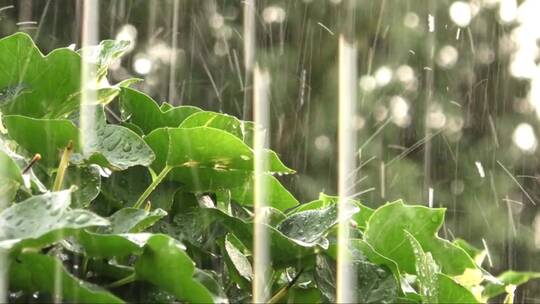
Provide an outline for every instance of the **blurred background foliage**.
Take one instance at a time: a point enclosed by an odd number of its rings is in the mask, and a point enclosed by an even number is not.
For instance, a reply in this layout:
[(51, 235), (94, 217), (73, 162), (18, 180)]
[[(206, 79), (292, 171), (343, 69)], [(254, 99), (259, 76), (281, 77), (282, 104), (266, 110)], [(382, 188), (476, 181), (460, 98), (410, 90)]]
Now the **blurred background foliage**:
[[(537, 1), (493, 0), (450, 1), (446, 0), (357, 0), (356, 5), (356, 42), (358, 49), (358, 98), (355, 124), (358, 134), (358, 169), (354, 175), (356, 198), (373, 207), (399, 198), (408, 202), (447, 208), (447, 221), (441, 232), (447, 238), (461, 237), (490, 252), (489, 268), (496, 274), (503, 269), (540, 271), (540, 212), (539, 168), (536, 135), (540, 131), (535, 106), (540, 101), (534, 91), (540, 82), (538, 62), (538, 32), (524, 26), (525, 22), (540, 18)], [(315, 199), (320, 191), (334, 195), (337, 190), (337, 126), (338, 40), (346, 12), (340, 0), (257, 0), (256, 5), (256, 56), (258, 64), (271, 72), (271, 146), (297, 174), (280, 178), (303, 203)], [(243, 0), (100, 0), (99, 39), (131, 39), (133, 49), (112, 70), (109, 81), (113, 83), (129, 77), (145, 78), (137, 87), (159, 100), (193, 105), (250, 119), (250, 113), (243, 110), (250, 93), (244, 66)], [(82, 0), (0, 0), (0, 38), (21, 30), (33, 36), (44, 53), (61, 46), (80, 46)], [(540, 284), (532, 281), (518, 292), (517, 302), (540, 301)], [(522, 45), (527, 59), (517, 63)]]

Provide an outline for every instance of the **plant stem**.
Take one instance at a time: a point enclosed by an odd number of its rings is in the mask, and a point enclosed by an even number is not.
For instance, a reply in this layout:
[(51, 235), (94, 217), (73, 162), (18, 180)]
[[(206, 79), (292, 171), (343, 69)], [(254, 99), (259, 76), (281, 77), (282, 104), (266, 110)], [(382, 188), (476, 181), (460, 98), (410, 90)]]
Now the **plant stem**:
[(111, 283), (105, 286), (107, 288), (115, 288), (131, 283), (135, 281), (136, 277), (134, 272), (133, 274)]
[(53, 191), (60, 191), (62, 187), (63, 182), (66, 170), (69, 164), (69, 160), (70, 160), (73, 149), (73, 143), (74, 142), (70, 141), (64, 151), (59, 165), (53, 187)]
[(169, 166), (165, 166), (161, 172), (159, 174), (152, 182), (139, 198), (133, 207), (136, 208), (141, 208), (145, 201), (155, 189), (167, 175), (167, 174), (174, 168)]

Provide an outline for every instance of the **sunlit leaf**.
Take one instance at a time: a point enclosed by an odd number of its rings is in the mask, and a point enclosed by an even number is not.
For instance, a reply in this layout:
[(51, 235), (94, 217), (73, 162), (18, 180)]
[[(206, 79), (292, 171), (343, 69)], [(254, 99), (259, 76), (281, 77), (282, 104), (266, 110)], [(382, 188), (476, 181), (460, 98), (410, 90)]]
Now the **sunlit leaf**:
[(69, 97), (80, 90), (81, 58), (77, 53), (67, 48), (57, 49), (45, 56), (39, 51), (30, 37), (24, 33), (17, 33), (10, 36), (0, 39), (0, 90), (19, 87), (24, 89), (24, 93), (12, 95), (16, 97), (9, 102), (2, 104), (0, 109), (5, 114), (15, 114), (38, 118), (43, 117), (54, 111), (59, 115), (66, 114), (57, 111)]
[(156, 129), (164, 127), (177, 127), (188, 117), (192, 114), (201, 111), (199, 108), (191, 106), (169, 107), (162, 110), (154, 100), (142, 92), (128, 88), (122, 88), (119, 99), (122, 109), (122, 117), (129, 119), (130, 122), (142, 129), (146, 135)]
[(371, 215), (363, 238), (375, 249), (396, 262), (402, 271), (412, 274), (416, 273), (414, 253), (410, 243), (405, 240), (405, 230), (411, 233), (418, 240), (425, 252), (430, 252), (440, 266), (443, 273), (451, 275), (460, 275), (468, 268), (476, 268), (476, 265), (464, 250), (437, 236), (437, 232), (443, 223), (444, 217), (444, 209), (429, 208), (421, 206), (405, 206), (400, 200), (396, 202), (389, 203), (379, 208)]

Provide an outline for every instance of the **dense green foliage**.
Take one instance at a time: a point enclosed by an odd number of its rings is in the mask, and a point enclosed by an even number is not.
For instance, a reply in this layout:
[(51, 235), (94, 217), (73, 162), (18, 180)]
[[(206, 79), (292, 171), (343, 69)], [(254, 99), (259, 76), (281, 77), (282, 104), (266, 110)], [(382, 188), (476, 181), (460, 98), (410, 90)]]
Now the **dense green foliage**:
[[(234, 117), (187, 106), (174, 107), (166, 103), (160, 105), (143, 93), (128, 87), (132, 80), (115, 85), (103, 84), (108, 65), (128, 47), (124, 42), (106, 41), (95, 48), (91, 58), (82, 58), (79, 52), (61, 48), (44, 57), (26, 34), (16, 34), (0, 40), (0, 106), (2, 125), (0, 160), (0, 249), (8, 264), (9, 300), (13, 302), (64, 300), (94, 303), (145, 302), (250, 302), (252, 277), (254, 153), (251, 146), (254, 123), (241, 121)], [(275, 152), (268, 150), (269, 167), (263, 178), (270, 192), (267, 198), (272, 275), (271, 287), (272, 295), (287, 287), (275, 301), (306, 302), (331, 302), (335, 300), (336, 226), (339, 221), (348, 221), (353, 229), (353, 238), (349, 244), (357, 271), (357, 294), (359, 303), (417, 302), (432, 303), (479, 303), (513, 290), (512, 286), (523, 283), (540, 274), (510, 272), (494, 277), (481, 267), (487, 253), (461, 240), (450, 242), (437, 235), (444, 221), (445, 209), (408, 205), (400, 201), (385, 204), (374, 210), (355, 200), (356, 208), (345, 217), (337, 218), (338, 198), (321, 194), (317, 200), (301, 205), (281, 184), (274, 174), (293, 174), (293, 170), (284, 165)], [(80, 128), (80, 94), (86, 90), (93, 90), (97, 97), (97, 103), (83, 105), (95, 113), (95, 136), (89, 138)], [(86, 60), (96, 68), (95, 82), (101, 86), (80, 87), (80, 60)], [(26, 168), (36, 153), (42, 157), (30, 169)]]

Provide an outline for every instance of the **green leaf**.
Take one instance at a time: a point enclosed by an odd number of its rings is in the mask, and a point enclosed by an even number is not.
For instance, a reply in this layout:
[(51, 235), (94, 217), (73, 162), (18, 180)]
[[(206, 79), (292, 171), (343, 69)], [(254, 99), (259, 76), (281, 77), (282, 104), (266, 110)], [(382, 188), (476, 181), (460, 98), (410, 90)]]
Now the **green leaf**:
[(236, 274), (241, 277), (247, 282), (251, 282), (253, 278), (253, 270), (250, 262), (248, 259), (234, 243), (230, 241), (232, 237), (229, 233), (225, 239), (225, 247), (224, 245), (227, 260), (227, 264), (230, 270)]
[[(137, 200), (153, 180), (147, 167), (140, 166), (135, 166), (122, 171), (113, 172), (108, 178), (103, 181), (102, 194), (117, 207), (133, 206)], [(159, 184), (148, 199), (151, 203), (152, 208), (160, 208), (166, 211), (169, 211), (174, 201), (174, 196), (181, 186), (177, 182), (171, 181), (166, 181)]]
[(5, 114), (15, 114), (38, 118), (44, 117), (53, 112), (61, 115), (66, 114), (56, 110), (62, 108), (68, 97), (80, 90), (81, 58), (77, 53), (67, 48), (57, 49), (44, 57), (27, 34), (17, 33), (0, 40), (0, 89), (17, 88), (25, 88), (24, 94), (11, 95), (15, 97), (9, 102), (2, 104), (0, 110)]
[(2, 210), (11, 203), (14, 198), (19, 186), (23, 184), (23, 180), (21, 172), (19, 168), (13, 159), (4, 151), (0, 150), (0, 210)]
[[(16, 260), (12, 261), (9, 268), (9, 281), (10, 289), (15, 290), (23, 290), (29, 292), (41, 291), (53, 295), (53, 299), (60, 301), (65, 300), (80, 303), (124, 303), (123, 301), (105, 290), (93, 285), (78, 279), (72, 275), (63, 267), (62, 263), (52, 257), (35, 253), (23, 253), (18, 256)], [(58, 290), (61, 294), (56, 294)], [(51, 278), (54, 274), (54, 279)], [(56, 287), (55, 283), (59, 284)]]
[(186, 118), (180, 125), (181, 128), (208, 127), (219, 129), (227, 132), (237, 137), (250, 146), (252, 146), (251, 140), (253, 136), (254, 123), (250, 122), (241, 121), (235, 117), (230, 115), (207, 111), (195, 113)]
[(156, 129), (164, 127), (177, 127), (188, 117), (194, 113), (201, 111), (199, 108), (191, 106), (167, 107), (161, 109), (155, 101), (145, 94), (134, 89), (126, 88), (122, 88), (119, 98), (122, 111), (122, 116), (142, 129), (146, 135)]
[(357, 213), (360, 209), (355, 209), (351, 210), (340, 219), (338, 219), (338, 208), (336, 203), (328, 205), (328, 207), (312, 210), (301, 211), (290, 216), (277, 225), (276, 229), (303, 246), (313, 246), (317, 244), (324, 248), (328, 248), (328, 241), (323, 236), (340, 221), (348, 221), (353, 214)]
[[(290, 215), (296, 213), (303, 211), (316, 209), (323, 208), (332, 204), (337, 204), (339, 201), (339, 197), (335, 196), (330, 196), (320, 192), (319, 199), (308, 203), (303, 204), (294, 209), (289, 212)], [(372, 214), (374, 210), (364, 205), (358, 201), (352, 200), (353, 204), (360, 209), (360, 212), (355, 213), (352, 218), (355, 222), (360, 230), (365, 230), (366, 225), (369, 218)]]
[[(244, 221), (236, 217), (231, 216), (217, 209), (211, 208), (196, 208), (187, 213), (175, 215), (174, 222), (174, 227), (171, 233), (180, 237), (184, 234), (191, 236), (196, 233), (202, 233), (211, 225), (219, 225), (221, 231), (225, 230), (230, 232), (243, 244), (250, 250), (253, 248), (253, 223)], [(272, 256), (275, 267), (282, 267), (298, 261), (307, 256), (313, 254), (315, 250), (315, 244), (309, 244), (313, 246), (303, 246), (294, 240), (289, 238), (273, 227), (264, 225), (268, 230), (269, 238), (270, 256)]]
[(114, 171), (109, 177), (104, 179), (102, 183), (102, 194), (117, 207), (131, 206), (135, 203), (146, 187), (151, 183), (152, 179), (147, 167), (139, 166), (134, 166), (122, 171)]
[(420, 243), (425, 252), (431, 252), (435, 260), (439, 263), (442, 272), (451, 275), (462, 275), (467, 268), (475, 269), (476, 265), (464, 250), (437, 236), (437, 232), (440, 228), (444, 220), (444, 209), (429, 208), (421, 206), (406, 206), (400, 200), (393, 203), (389, 203), (377, 209), (371, 216), (367, 224), (364, 236), (365, 241), (371, 245), (376, 251), (395, 261), (399, 266), (400, 270), (412, 274), (416, 274), (414, 253), (410, 243), (406, 241), (404, 230), (409, 231)]
[(287, 303), (322, 303), (322, 296), (320, 291), (316, 288), (306, 288), (292, 287), (288, 292)]
[(59, 162), (61, 153), (67, 146), (70, 141), (74, 144), (77, 150), (78, 144), (78, 129), (71, 121), (60, 119), (38, 119), (15, 115), (3, 116), (4, 123), (10, 137), (14, 140), (27, 151), (32, 154), (39, 153), (42, 157), (39, 163), (47, 167), (52, 168), (57, 167)]
[(453, 241), (455, 245), (461, 248), (474, 260), (478, 267), (480, 267), (487, 256), (487, 251), (482, 249), (479, 249), (473, 246), (464, 240), (458, 238)]
[(84, 55), (84, 60), (88, 62), (97, 66), (97, 80), (105, 76), (109, 67), (115, 60), (119, 58), (128, 50), (130, 42), (128, 41), (104, 40), (97, 46), (90, 46), (85, 48), (78, 51), (79, 54)]
[(46, 115), (47, 118), (51, 117), (52, 118), (61, 116), (62, 113), (70, 113), (77, 112), (73, 114), (78, 116), (78, 112), (83, 101), (82, 99), (85, 94), (94, 98), (91, 104), (96, 105), (106, 105), (113, 101), (120, 93), (120, 88), (116, 86), (107, 86), (102, 88), (94, 89), (88, 89), (72, 94), (62, 106), (62, 107), (55, 110), (59, 113), (53, 112)]
[[(356, 224), (359, 229), (363, 231), (366, 227), (369, 219), (375, 210), (366, 206), (360, 202), (356, 200), (352, 200), (352, 203), (360, 209), (360, 212), (355, 213), (352, 217)], [(339, 201), (339, 197), (335, 196), (331, 196), (321, 193), (318, 198), (327, 204), (333, 202), (338, 203)]]
[[(356, 285), (355, 292), (358, 303), (395, 303), (398, 295), (398, 286), (390, 270), (386, 268), (374, 264), (366, 260), (364, 256), (355, 253), (352, 260), (352, 266), (356, 273), (355, 281)], [(322, 255), (318, 255), (316, 260), (315, 277), (318, 287), (322, 294), (331, 302), (336, 302), (335, 293), (336, 295), (336, 279), (335, 262), (327, 256)]]
[(457, 283), (451, 278), (445, 274), (439, 273), (437, 278), (438, 284), (438, 303), (465, 303), (469, 304), (476, 303), (481, 303), (468, 289), (461, 285)]
[(123, 208), (113, 214), (112, 216), (108, 218), (110, 222), (110, 226), (104, 227), (102, 230), (103, 233), (117, 234), (126, 233), (136, 233), (144, 231), (147, 228), (151, 226), (156, 222), (167, 215), (167, 212), (161, 209), (156, 209), (150, 212), (142, 209), (128, 208)]
[(107, 124), (105, 118), (103, 111), (103, 107), (98, 106), (96, 116), (96, 136), (87, 138), (84, 143), (87, 150), (85, 156), (90, 162), (115, 170), (124, 170), (130, 167), (139, 165), (148, 166), (153, 162), (155, 156), (151, 149), (140, 136), (127, 128), (117, 125)]
[(100, 258), (111, 257), (115, 257), (119, 258), (134, 254), (141, 254), (144, 246), (148, 240), (153, 236), (149, 233), (137, 233), (131, 234), (127, 233), (123, 234), (105, 234), (95, 233), (88, 231), (82, 231), (75, 236), (75, 248), (80, 247), (82, 253), (89, 257)]
[(135, 265), (136, 279), (147, 281), (175, 295), (178, 300), (194, 303), (213, 303), (214, 299), (210, 291), (194, 278), (195, 268), (194, 263), (185, 252), (183, 246), (175, 240), (165, 235), (155, 235), (147, 242), (142, 255), (137, 261)]
[(34, 196), (20, 203), (15, 204), (0, 213), (0, 248), (7, 249), (11, 249), (16, 246), (39, 247), (45, 246), (72, 234), (77, 230), (87, 227), (109, 225), (108, 221), (86, 210), (78, 209), (71, 210), (68, 208), (70, 204), (70, 191), (61, 191)]
[[(275, 177), (270, 174), (264, 174), (262, 183), (266, 185), (266, 204), (270, 207), (272, 207), (282, 211), (295, 207), (300, 203), (297, 200)], [(254, 193), (255, 183), (253, 174), (247, 174), (245, 180), (240, 180), (236, 186), (230, 187), (231, 195), (231, 199), (243, 205), (250, 206), (254, 206), (255, 191)], [(223, 175), (224, 178), (227, 178), (227, 173), (220, 173), (216, 174), (213, 174), (214, 178), (213, 181), (217, 181), (216, 175)], [(208, 183), (208, 185), (221, 185), (224, 183), (216, 182)], [(217, 189), (215, 188), (208, 187), (208, 191)]]
[[(157, 172), (161, 171), (165, 166), (175, 167), (196, 168), (209, 168), (215, 171), (226, 171), (230, 170), (251, 171), (255, 170), (253, 160), (254, 154), (253, 150), (239, 139), (227, 132), (217, 129), (206, 127), (198, 127), (194, 128), (158, 128), (144, 138), (152, 148), (156, 154), (156, 159), (152, 166)], [(293, 173), (294, 171), (286, 167), (279, 159), (275, 152), (267, 150), (266, 152), (269, 163), (269, 172), (284, 173)]]
[(77, 189), (72, 194), (72, 200), (71, 207), (78, 208), (83, 208), (88, 206), (100, 193), (101, 181), (101, 177), (99, 171), (99, 167), (95, 165), (81, 167), (79, 166), (70, 166), (66, 171), (64, 179), (64, 188), (69, 188), (74, 185)]
[[(121, 126), (106, 124), (102, 107), (98, 107), (97, 113), (96, 136), (87, 138), (84, 143), (87, 148), (86, 155), (74, 154), (71, 160), (79, 164), (85, 160), (115, 170), (124, 170), (131, 166), (140, 165), (147, 166), (152, 163), (154, 156), (152, 151), (140, 136), (126, 128)], [(5, 124), (11, 137), (30, 153), (40, 153), (42, 157), (42, 163), (49, 168), (57, 167), (60, 159), (60, 154), (70, 141), (75, 145), (75, 151), (80, 153), (79, 140), (79, 131), (75, 125), (68, 120), (52, 119), (37, 119), (13, 115), (4, 117)]]
[(196, 268), (193, 277), (200, 283), (210, 292), (213, 298), (213, 303), (228, 303), (228, 299), (224, 291), (222, 286), (216, 281), (218, 276), (215, 272), (211, 271), (198, 269)]
[(423, 303), (437, 303), (438, 299), (438, 279), (439, 267), (434, 260), (430, 252), (425, 253), (419, 242), (414, 237), (414, 236), (407, 231), (404, 232), (412, 247), (415, 257), (415, 262), (418, 284)]
[(517, 286), (525, 283), (533, 279), (540, 279), (540, 273), (536, 272), (522, 272), (514, 271), (510, 270), (503, 273), (496, 278), (501, 282), (501, 284), (489, 283), (485, 286), (485, 289), (482, 295), (489, 299), (504, 293), (506, 285), (515, 285)]
[(94, 257), (121, 257), (133, 254), (140, 254), (143, 247), (152, 234), (146, 233), (140, 233), (168, 214), (159, 208), (150, 212), (141, 209), (129, 208), (123, 208), (108, 218), (111, 226), (103, 227), (96, 232), (83, 231), (75, 238), (86, 255)]

